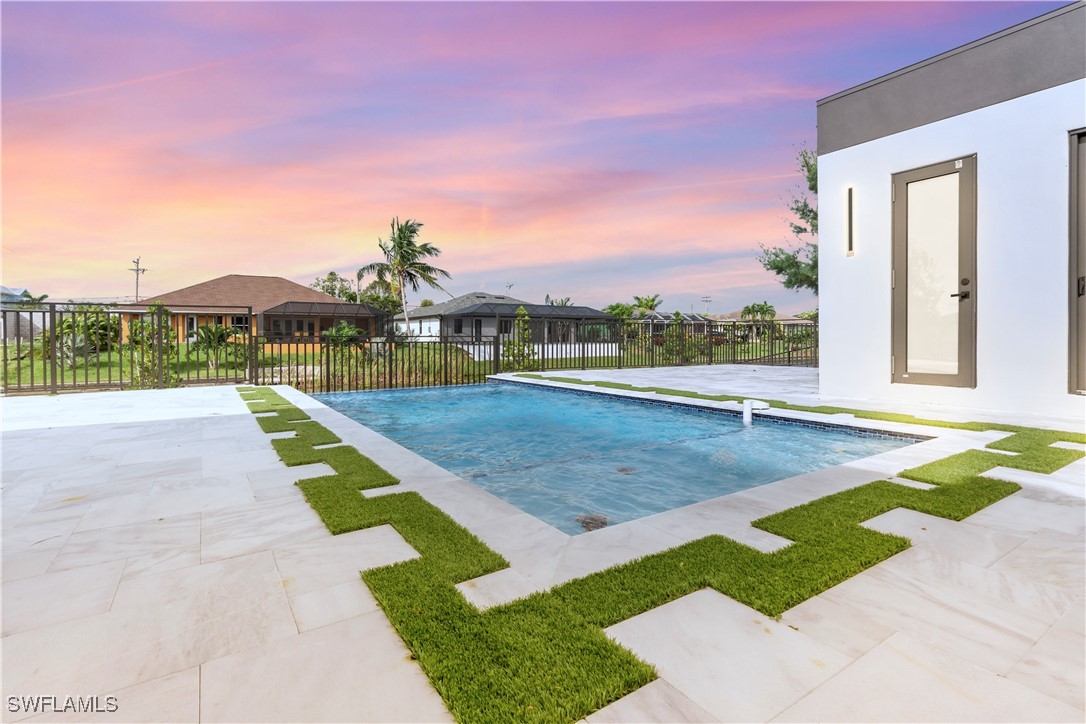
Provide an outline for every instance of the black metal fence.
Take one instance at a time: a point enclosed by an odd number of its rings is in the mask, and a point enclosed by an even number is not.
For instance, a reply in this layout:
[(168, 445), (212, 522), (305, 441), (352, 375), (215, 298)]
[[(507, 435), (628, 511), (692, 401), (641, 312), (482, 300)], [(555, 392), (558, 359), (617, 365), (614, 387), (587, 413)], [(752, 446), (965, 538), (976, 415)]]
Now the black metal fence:
[(217, 320), (251, 319), (251, 309), (191, 308), (178, 312), (153, 307), (144, 310), (108, 309), (75, 305), (37, 304), (0, 307), (3, 330), (3, 392), (55, 393), (69, 390), (150, 388), (230, 383), (287, 384), (306, 392), (401, 388), (484, 383), (488, 375), (506, 371), (542, 371), (727, 364), (818, 366), (818, 328), (815, 322), (676, 322), (660, 323), (567, 321), (558, 326), (537, 321), (514, 323), (507, 334), (409, 337), (394, 334), (380, 338), (329, 336), (266, 339), (220, 325)]
[(232, 384), (249, 380), (254, 346), (247, 335), (224, 324), (234, 318), (251, 318), (251, 307), (186, 307), (182, 313), (159, 307), (110, 308), (81, 304), (29, 303), (0, 306), (3, 365), (0, 381), (4, 393), (48, 393), (92, 389), (148, 389), (200, 384)]

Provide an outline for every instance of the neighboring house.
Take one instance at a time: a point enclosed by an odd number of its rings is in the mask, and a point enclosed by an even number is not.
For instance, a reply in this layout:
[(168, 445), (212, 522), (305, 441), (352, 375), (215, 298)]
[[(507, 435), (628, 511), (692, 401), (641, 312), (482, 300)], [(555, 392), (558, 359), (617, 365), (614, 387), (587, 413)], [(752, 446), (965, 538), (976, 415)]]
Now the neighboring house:
[[(46, 315), (40, 312), (36, 314), (27, 311), (5, 308), (0, 315), (0, 338), (8, 340), (22, 339), (29, 340), (41, 331), (46, 321)], [(25, 288), (10, 288), (0, 285), (0, 304), (7, 305), (25, 304), (27, 300), (26, 294), (29, 291)]]
[[(417, 337), (443, 337), (458, 341), (478, 342), (498, 335), (505, 336), (511, 335), (518, 311), (522, 306), (532, 321), (533, 341), (538, 343), (557, 342), (572, 342), (578, 326), (615, 319), (612, 315), (589, 307), (534, 304), (503, 295), (474, 292), (437, 304), (409, 311), (410, 335)], [(403, 313), (392, 318), (402, 328), (405, 322)]]
[(21, 303), (26, 301), (26, 296), (29, 291), (25, 288), (10, 288), (0, 285), (0, 303), (5, 304)]
[[(232, 274), (143, 300), (138, 304), (121, 305), (121, 310), (134, 310), (128, 317), (133, 318), (155, 303), (160, 303), (170, 310), (172, 317), (171, 323), (181, 341), (194, 338), (197, 327), (209, 324), (219, 324), (272, 340), (317, 337), (324, 331), (342, 321), (356, 326), (372, 337), (382, 334), (387, 313), (367, 305), (349, 303), (281, 277)], [(247, 313), (246, 307), (251, 307), (251, 314)]]
[(1081, 420), (1086, 406), (1080, 394), (1086, 387), (1084, 284), (1086, 198), (1086, 6), (1079, 2), (818, 101), (818, 148), (820, 235), (820, 394), (826, 399), (904, 403), (1020, 413)]

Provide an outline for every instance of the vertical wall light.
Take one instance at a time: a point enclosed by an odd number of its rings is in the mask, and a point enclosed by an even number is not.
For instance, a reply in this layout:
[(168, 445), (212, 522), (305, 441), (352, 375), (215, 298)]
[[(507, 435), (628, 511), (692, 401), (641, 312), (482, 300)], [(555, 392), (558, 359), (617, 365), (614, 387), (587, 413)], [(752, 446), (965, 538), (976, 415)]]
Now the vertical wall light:
[(854, 222), (853, 199), (853, 187), (847, 188), (847, 256), (854, 256)]

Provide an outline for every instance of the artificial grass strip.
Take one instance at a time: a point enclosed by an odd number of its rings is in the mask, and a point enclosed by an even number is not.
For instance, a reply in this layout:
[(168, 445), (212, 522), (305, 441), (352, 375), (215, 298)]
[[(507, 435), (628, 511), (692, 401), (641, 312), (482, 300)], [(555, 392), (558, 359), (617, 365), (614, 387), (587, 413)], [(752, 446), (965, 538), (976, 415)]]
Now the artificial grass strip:
[(653, 669), (604, 635), (602, 629), (708, 586), (773, 617), (908, 547), (909, 540), (862, 527), (862, 522), (899, 507), (958, 521), (1019, 489), (1015, 483), (980, 476), (997, 465), (1048, 472), (1084, 455), (1079, 451), (1048, 447), (1057, 440), (1076, 441), (1076, 434), (1020, 428), (1015, 434), (988, 447), (1018, 453), (1014, 456), (973, 449), (903, 472), (902, 476), (935, 485), (924, 491), (881, 479), (755, 520), (751, 525), (792, 542), (773, 553), (764, 553), (723, 536), (710, 536), (572, 581), (547, 591), (481, 613), (466, 601), (454, 584), (506, 568), (506, 560), (413, 491), (366, 498), (358, 491), (399, 481), (349, 445), (318, 449), (302, 436), (271, 441), (286, 464), (313, 460), (331, 465), (336, 474), (298, 481), (308, 501), (332, 534), (391, 524), (419, 554), (419, 558), (361, 573), (376, 599), (453, 714), (460, 721), (482, 722), (515, 720), (576, 721), (653, 680)]

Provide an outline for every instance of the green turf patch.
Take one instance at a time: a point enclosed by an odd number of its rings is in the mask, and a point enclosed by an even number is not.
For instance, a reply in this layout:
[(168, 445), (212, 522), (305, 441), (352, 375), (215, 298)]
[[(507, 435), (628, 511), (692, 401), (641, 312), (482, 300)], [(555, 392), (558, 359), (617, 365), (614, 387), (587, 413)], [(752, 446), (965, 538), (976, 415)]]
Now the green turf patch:
[[(1015, 434), (988, 447), (1018, 453), (1014, 456), (973, 449), (900, 474), (936, 486), (924, 491), (881, 479), (755, 520), (751, 525), (791, 542), (773, 553), (765, 553), (722, 536), (710, 536), (576, 580), (510, 604), (479, 612), (455, 589), (454, 584), (503, 569), (508, 563), (465, 529), (413, 491), (365, 498), (360, 491), (398, 483), (393, 476), (349, 445), (315, 449), (313, 441), (335, 436), (317, 423), (293, 423), (288, 406), (257, 389), (261, 404), (273, 406), (270, 428), (296, 429), (305, 424), (307, 433), (271, 442), (288, 466), (323, 461), (336, 474), (303, 480), (297, 484), (332, 534), (389, 524), (420, 554), (417, 559), (363, 572), (362, 578), (455, 717), (461, 721), (481, 722), (517, 720), (576, 721), (654, 679), (653, 669), (604, 635), (602, 629), (708, 586), (772, 617), (908, 547), (909, 540), (864, 528), (862, 522), (899, 507), (958, 521), (1019, 489), (1016, 484), (979, 475), (999, 465), (1049, 473), (1084, 453), (1048, 447), (1057, 440), (1077, 441), (1076, 434), (1016, 428)], [(719, 399), (740, 399), (670, 390), (663, 393)]]

